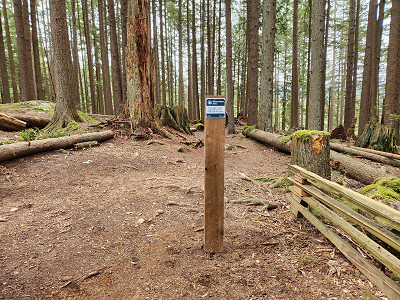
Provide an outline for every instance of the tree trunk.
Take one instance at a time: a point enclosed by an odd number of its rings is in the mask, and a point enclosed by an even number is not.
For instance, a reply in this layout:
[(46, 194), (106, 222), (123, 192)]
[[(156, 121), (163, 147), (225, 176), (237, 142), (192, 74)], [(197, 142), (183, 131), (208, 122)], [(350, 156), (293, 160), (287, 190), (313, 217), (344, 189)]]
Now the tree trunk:
[(299, 95), (299, 89), (298, 66), (298, 10), (298, 0), (294, 0), (293, 7), (294, 5), (293, 12), (293, 43), (292, 47), (293, 51), (292, 58), (293, 56), (292, 63), (292, 90), (291, 111), (291, 119), (290, 128), (297, 128), (299, 125), (299, 113), (298, 109)]
[(193, 112), (194, 110), (193, 95), (192, 74), (192, 64), (191, 49), (190, 28), (190, 10), (189, 8), (190, 4), (189, 0), (186, 1), (186, 5), (187, 29), (186, 27), (187, 35), (187, 42), (188, 64), (188, 70), (187, 74), (188, 78), (188, 106), (187, 104), (189, 118), (190, 120), (194, 120), (194, 116)]
[[(122, 0), (120, 1), (121, 5), (120, 9), (121, 23), (121, 34), (122, 38), (121, 40), (122, 58), (122, 72), (121, 78), (122, 100), (122, 106), (127, 100), (127, 81), (126, 60), (126, 56), (127, 36), (127, 0)], [(155, 14), (154, 17), (155, 19)]]
[(179, 76), (178, 80), (179, 84), (178, 93), (178, 102), (179, 106), (183, 106), (184, 100), (184, 93), (183, 72), (183, 65), (182, 44), (183, 44), (182, 37), (182, 0), (178, 0), (178, 30), (178, 44), (179, 44), (178, 48), (179, 54), (178, 52), (179, 60)]
[(99, 47), (98, 48), (97, 43), (98, 38), (97, 36), (99, 29), (100, 28), (96, 28), (95, 13), (94, 5), (93, 0), (91, 0), (91, 11), (92, 23), (91, 25), (94, 30), (93, 39), (94, 56), (95, 62), (95, 75), (96, 97), (96, 113), (100, 114), (104, 114), (105, 113), (104, 108), (104, 102), (102, 86), (101, 82), (100, 63), (98, 51)]
[[(77, 34), (76, 17), (75, 13), (76, 11), (75, 0), (73, 0), (72, 2), (71, 0), (72, 18), (72, 31), (73, 47), (72, 52), (73, 70), (73, 74), (74, 78), (73, 87), (74, 98), (76, 105), (78, 109), (83, 110), (83, 104), (80, 100), (79, 87), (79, 66), (78, 47)], [(101, 2), (100, 0), (99, 3)]]
[(27, 20), (29, 21), (29, 16), (24, 14), (24, 8), (23, 10), (22, 0), (13, 0), (14, 6), (14, 10), (15, 26), (17, 37), (18, 56), (19, 62), (20, 86), (21, 97), (21, 101), (27, 101), (35, 99), (34, 80), (32, 64), (31, 49), (30, 39), (26, 37), (29, 36), (29, 32), (27, 33), (25, 32), (26, 30), (24, 22)]
[(368, 122), (366, 125), (362, 133), (359, 137), (354, 146), (359, 146), (363, 148), (369, 148), (377, 150), (382, 151), (393, 153), (397, 153), (394, 135), (395, 135), (394, 130), (391, 126), (385, 126), (378, 123), (372, 123)]
[(119, 49), (118, 48), (118, 41), (116, 29), (116, 25), (114, 5), (114, 0), (107, 0), (108, 6), (109, 19), (110, 35), (111, 59), (111, 63), (113, 88), (114, 110), (114, 114), (117, 115), (121, 114), (123, 112), (124, 102), (123, 104), (122, 85), (121, 62)]
[[(275, 40), (275, 31), (276, 9), (276, 0), (265, 0), (263, 4), (262, 39), (262, 47), (260, 93), (260, 100), (258, 114), (258, 128), (269, 132), (273, 132), (272, 121), (273, 95), (273, 86), (274, 82), (273, 78), (274, 70)], [(257, 34), (257, 46), (258, 44), (258, 32)], [(252, 125), (250, 122), (248, 125)], [(258, 66), (257, 71), (258, 73)]]
[(166, 91), (166, 86), (165, 65), (165, 54), (164, 39), (163, 14), (163, 9), (162, 0), (159, 0), (159, 8), (160, 28), (160, 40), (161, 46), (160, 44), (161, 50), (161, 69), (162, 93), (162, 102), (161, 100), (162, 105), (166, 105), (166, 98), (167, 100)]
[(1, 20), (0, 21), (0, 61), (1, 79), (2, 83), (1, 94), (1, 102), (4, 103), (10, 103), (11, 101), (8, 76), (7, 65), (6, 57), (5, 52), (3, 36), (3, 32)]
[[(248, 37), (249, 45), (247, 74), (248, 82), (247, 82), (249, 102), (248, 107), (248, 125), (253, 125), (257, 124), (258, 100), (258, 80), (259, 46), (259, 26), (260, 4), (260, 0), (248, 0), (247, 4), (248, 8), (247, 16), (249, 24)], [(272, 18), (274, 17), (273, 10), (274, 6), (272, 2), (271, 5)], [(265, 125), (261, 128), (266, 128)]]
[[(194, 115), (194, 119), (196, 120), (200, 120), (199, 90), (198, 85), (198, 78), (197, 57), (197, 49), (196, 28), (196, 19), (195, 0), (192, 0), (192, 50), (193, 54), (192, 63), (192, 70), (193, 74), (192, 78), (193, 82), (193, 89)], [(203, 109), (205, 108), (200, 108)]]
[(370, 89), (371, 85), (372, 63), (373, 41), (373, 36), (374, 28), (376, 24), (377, 2), (376, 0), (370, 0), (369, 6), (368, 19), (367, 31), (366, 36), (366, 41), (364, 61), (363, 78), (361, 94), (360, 106), (359, 123), (359, 129), (358, 134), (360, 135), (365, 125), (369, 119), (370, 109)]
[(310, 94), (308, 112), (308, 129), (314, 130), (318, 130), (322, 127), (321, 112), (321, 97), (322, 93), (323, 65), (324, 26), (325, 24), (325, 0), (317, 0), (313, 2), (312, 9), (311, 38), (311, 62), (310, 85)]
[(50, 118), (46, 118), (38, 117), (27, 115), (14, 114), (10, 114), (9, 116), (25, 122), (26, 122), (26, 127), (29, 128), (37, 127), (38, 128), (44, 128), (49, 124), (51, 120)]
[(3, 13), (5, 30), (6, 34), (7, 48), (8, 56), (12, 83), (13, 95), (14, 103), (20, 102), (19, 101), (17, 78), (15, 68), (13, 50), (10, 33), (8, 19), (7, 11), (6, 0), (2, 0), (3, 8)]
[[(336, 152), (331, 150), (330, 153), (331, 163), (331, 167), (344, 173), (348, 176), (357, 180), (365, 184), (372, 184), (375, 179), (379, 177), (384, 177), (388, 175), (387, 173), (378, 169), (374, 168), (348, 156), (342, 155)], [(249, 129), (251, 130), (245, 131), (245, 135), (258, 141), (272, 146), (282, 151), (289, 153), (291, 152), (291, 141), (284, 143), (284, 137), (279, 135), (267, 132), (262, 131), (257, 129)]]
[(228, 119), (228, 134), (235, 134), (236, 130), (235, 131), (234, 100), (234, 95), (233, 78), (232, 65), (233, 61), (232, 54), (232, 33), (231, 26), (232, 28), (231, 15), (231, 0), (225, 0), (226, 18), (226, 81), (227, 79), (226, 86), (227, 101)]
[(310, 134), (304, 131), (306, 133), (301, 136), (297, 134), (303, 131), (299, 131), (292, 135), (291, 152), (291, 164), (297, 165), (322, 177), (329, 180), (331, 179), (330, 158), (329, 135), (319, 132), (315, 134)]
[(107, 115), (111, 115), (114, 113), (113, 108), (111, 91), (110, 76), (109, 62), (108, 53), (108, 49), (106, 41), (105, 32), (106, 25), (104, 21), (106, 16), (106, 10), (104, 4), (103, 6), (103, 1), (98, 1), (99, 21), (100, 54), (101, 58), (102, 76), (104, 99), (105, 112)]
[(330, 20), (330, 16), (331, 4), (330, 0), (327, 0), (328, 5), (327, 3), (326, 22), (324, 36), (324, 41), (323, 62), (322, 83), (321, 90), (322, 94), (321, 95), (321, 121), (320, 130), (324, 130), (325, 118), (326, 89), (325, 84), (326, 86), (326, 64), (327, 60), (328, 40), (329, 24)]
[(37, 30), (36, 11), (36, 0), (30, 0), (31, 15), (32, 41), (32, 46), (34, 62), (34, 67), (35, 79), (36, 83), (37, 99), (42, 100), (44, 100), (44, 93), (42, 79), (41, 68), (40, 64), (39, 47)]
[[(156, 12), (156, 1), (152, 0), (153, 28), (153, 46), (154, 52), (155, 74), (155, 102), (160, 105), (162, 101), (161, 98), (160, 83), (161, 85), (160, 78), (160, 63), (158, 45), (157, 23)], [(123, 60), (123, 61), (125, 65), (125, 60)], [(126, 77), (125, 80), (126, 82)]]
[(383, 116), (383, 125), (390, 126), (394, 127), (397, 122), (393, 116), (400, 113), (397, 110), (399, 99), (399, 92), (398, 87), (400, 83), (399, 73), (400, 65), (399, 59), (400, 55), (400, 1), (392, 1), (391, 18), (389, 38), (388, 52), (387, 65), (386, 80), (385, 97), (385, 104)]
[(36, 140), (28, 142), (22, 142), (11, 144), (4, 145), (0, 145), (0, 161), (4, 161), (13, 159), (42, 152), (66, 148), (78, 143), (96, 140), (98, 141), (102, 141), (110, 139), (114, 137), (114, 131), (104, 131), (100, 132), (88, 133), (80, 135), (66, 136), (57, 138), (53, 138), (41, 140)]
[(54, 66), (55, 74), (54, 74), (56, 94), (56, 105), (53, 117), (47, 128), (54, 130), (67, 126), (69, 122), (73, 120), (77, 121), (81, 121), (81, 119), (77, 112), (75, 102), (73, 98), (72, 87), (73, 74), (72, 73), (72, 63), (70, 51), (70, 46), (66, 16), (66, 8), (64, 0), (50, 0), (51, 29), (53, 33), (54, 55)]
[[(397, 159), (384, 156), (385, 152), (378, 151), (370, 149), (367, 149), (351, 146), (342, 145), (337, 143), (330, 143), (330, 148), (333, 150), (340, 152), (348, 153), (353, 155), (358, 156), (364, 157), (372, 161), (376, 161), (385, 164), (391, 165), (396, 167), (400, 167), (400, 157), (397, 158)], [(369, 150), (373, 151), (375, 152), (369, 152)]]
[(17, 131), (22, 130), (26, 128), (26, 122), (20, 120), (11, 116), (0, 113), (0, 128), (1, 130), (10, 131)]
[(206, 87), (205, 78), (205, 40), (204, 36), (205, 28), (205, 22), (204, 18), (205, 14), (205, 1), (207, 0), (202, 0), (201, 3), (201, 7), (202, 7), (200, 11), (201, 19), (200, 23), (201, 23), (200, 27), (201, 25), (200, 35), (201, 33), (200, 42), (201, 46), (200, 47), (200, 53), (201, 59), (200, 57), (201, 62), (200, 69), (200, 101), (200, 119), (203, 124), (205, 120), (204, 116), (205, 106)]
[(144, 127), (153, 127), (155, 119), (154, 106), (154, 83), (152, 77), (150, 47), (150, 40), (148, 35), (149, 21), (148, 0), (133, 0), (128, 3), (128, 13), (127, 26), (128, 30), (127, 41), (127, 102), (129, 106), (129, 117), (135, 121), (136, 125)]

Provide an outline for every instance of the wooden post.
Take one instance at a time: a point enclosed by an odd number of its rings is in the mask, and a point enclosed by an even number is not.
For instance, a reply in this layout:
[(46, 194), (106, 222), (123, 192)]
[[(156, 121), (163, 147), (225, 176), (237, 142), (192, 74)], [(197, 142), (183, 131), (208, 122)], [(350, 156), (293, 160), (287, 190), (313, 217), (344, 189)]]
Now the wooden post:
[(206, 105), (205, 132), (205, 170), (204, 193), (204, 250), (216, 253), (223, 251), (224, 219), (224, 163), (225, 131), (225, 96), (207, 96), (205, 100)]

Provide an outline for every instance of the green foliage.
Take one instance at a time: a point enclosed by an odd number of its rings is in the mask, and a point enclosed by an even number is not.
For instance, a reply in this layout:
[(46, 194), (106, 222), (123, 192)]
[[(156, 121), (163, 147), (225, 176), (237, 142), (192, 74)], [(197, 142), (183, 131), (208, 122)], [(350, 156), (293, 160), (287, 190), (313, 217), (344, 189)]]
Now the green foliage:
[(300, 261), (301, 265), (306, 266), (306, 265), (315, 264), (319, 264), (319, 260), (315, 258), (308, 256), (304, 254), (301, 254), (300, 257)]
[(299, 130), (294, 133), (295, 138), (298, 140), (306, 141), (309, 140), (312, 135), (330, 135), (330, 133), (325, 131), (309, 130)]
[(80, 111), (78, 111), (79, 116), (81, 117), (84, 122), (93, 123), (98, 123), (98, 120), (95, 119), (91, 117), (85, 113)]
[(367, 186), (362, 189), (358, 192), (369, 197), (373, 199), (381, 201), (385, 203), (397, 201), (400, 202), (400, 178), (396, 177), (380, 177), (375, 180), (373, 184)]
[(45, 139), (50, 138), (56, 138), (64, 136), (68, 136), (69, 134), (63, 130), (56, 131), (52, 131), (47, 129), (41, 130), (37, 128), (31, 128), (17, 132), (21, 135), (19, 141), (29, 141)]
[(79, 125), (81, 124), (75, 121), (71, 121), (63, 130), (64, 131), (76, 131), (82, 129), (81, 125)]

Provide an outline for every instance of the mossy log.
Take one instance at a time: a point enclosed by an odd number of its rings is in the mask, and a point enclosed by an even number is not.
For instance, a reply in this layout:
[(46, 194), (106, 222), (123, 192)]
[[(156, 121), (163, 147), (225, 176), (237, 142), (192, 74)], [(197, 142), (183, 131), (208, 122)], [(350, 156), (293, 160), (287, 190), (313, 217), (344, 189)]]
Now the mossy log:
[(0, 113), (0, 128), (1, 130), (10, 131), (17, 131), (22, 130), (26, 128), (26, 122), (20, 120), (5, 114)]
[(102, 141), (110, 139), (114, 137), (114, 131), (103, 131), (101, 132), (96, 132), (83, 134), (79, 135), (67, 136), (57, 138), (53, 138), (41, 140), (36, 140), (28, 142), (20, 142), (12, 144), (0, 145), (0, 161), (3, 161), (12, 159), (37, 153), (64, 148), (70, 147), (75, 144), (90, 141)]
[(187, 110), (184, 106), (175, 106), (172, 108), (162, 105), (156, 105), (156, 116), (158, 119), (160, 124), (165, 126), (169, 126), (174, 128), (179, 131), (189, 134), (191, 134), (188, 115)]
[[(342, 155), (335, 151), (330, 151), (331, 166), (332, 168), (340, 171), (346, 173), (346, 175), (359, 181), (365, 184), (371, 184), (376, 178), (381, 177), (386, 177), (387, 173), (379, 169), (374, 168), (351, 157), (344, 155)], [(286, 137), (256, 129), (251, 129), (246, 131), (246, 136), (254, 139), (258, 141), (275, 147), (284, 152), (291, 153), (291, 139), (289, 142), (285, 139)]]
[(293, 134), (291, 148), (291, 164), (300, 166), (326, 179), (331, 179), (330, 160), (329, 133), (324, 132), (316, 132), (301, 130)]
[(368, 122), (365, 126), (363, 131), (357, 140), (354, 145), (358, 147), (372, 149), (392, 153), (397, 153), (395, 134), (394, 129), (390, 127), (384, 126), (379, 123), (374, 123)]

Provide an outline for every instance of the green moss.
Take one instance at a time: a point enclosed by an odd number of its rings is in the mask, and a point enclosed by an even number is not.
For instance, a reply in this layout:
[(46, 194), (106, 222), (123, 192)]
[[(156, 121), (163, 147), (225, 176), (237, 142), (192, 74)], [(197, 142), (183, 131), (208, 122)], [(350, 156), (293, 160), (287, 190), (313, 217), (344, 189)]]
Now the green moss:
[(76, 131), (82, 129), (82, 128), (81, 124), (75, 121), (71, 121), (63, 130), (64, 131)]
[(247, 136), (247, 134), (249, 131), (257, 128), (257, 125), (253, 125), (251, 126), (244, 126), (243, 129), (244, 136)]
[(330, 136), (330, 133), (325, 131), (309, 130), (299, 130), (294, 133), (295, 138), (299, 140), (305, 141), (309, 140), (312, 135), (326, 135)]
[(91, 117), (85, 113), (80, 111), (78, 111), (79, 116), (81, 117), (84, 122), (96, 123), (100, 122), (99, 121)]
[(373, 199), (381, 201), (385, 203), (392, 202), (400, 202), (400, 178), (396, 177), (382, 177), (376, 179), (373, 184), (367, 186), (362, 189), (358, 192), (369, 197)]

